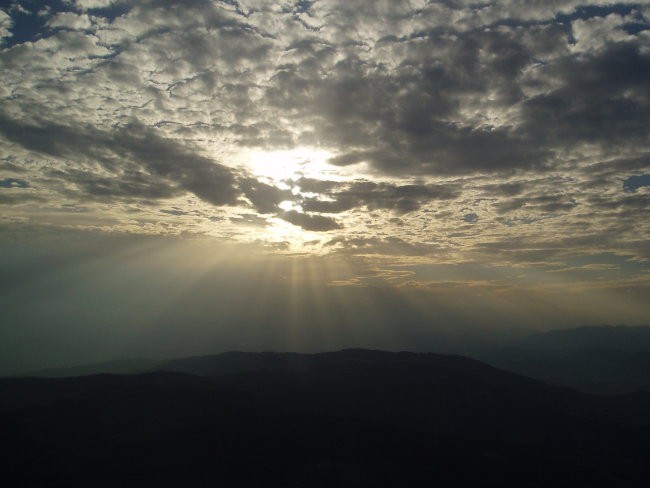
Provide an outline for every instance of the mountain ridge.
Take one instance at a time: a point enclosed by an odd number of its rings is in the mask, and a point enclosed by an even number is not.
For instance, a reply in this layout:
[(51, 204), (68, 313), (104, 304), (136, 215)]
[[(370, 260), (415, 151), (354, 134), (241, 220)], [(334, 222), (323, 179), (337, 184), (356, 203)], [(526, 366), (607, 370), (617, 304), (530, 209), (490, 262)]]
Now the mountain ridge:
[[(415, 486), (435, 482), (463, 487), (494, 483), (534, 486), (605, 486), (620, 482), (631, 483), (649, 474), (650, 448), (645, 441), (650, 434), (650, 394), (599, 397), (551, 385), (460, 356), (355, 349), (314, 355), (233, 353), (225, 358), (256, 358), (262, 368), (202, 376), (180, 372), (159, 371), (130, 375), (105, 374), (67, 378), (0, 378), (0, 432), (13, 448), (0, 460), (5, 478), (16, 485), (81, 486), (206, 486), (220, 483), (256, 486)], [(203, 368), (212, 356), (193, 358)]]

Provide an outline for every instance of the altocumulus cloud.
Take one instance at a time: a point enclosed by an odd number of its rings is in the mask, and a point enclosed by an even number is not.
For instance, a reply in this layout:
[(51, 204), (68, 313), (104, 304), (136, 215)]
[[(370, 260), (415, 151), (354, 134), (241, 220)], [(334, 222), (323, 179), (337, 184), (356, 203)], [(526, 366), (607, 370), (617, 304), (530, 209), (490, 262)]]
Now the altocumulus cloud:
[[(135, 232), (157, 222), (157, 232), (196, 232), (244, 240), (259, 239), (261, 229), (280, 218), (309, 232), (326, 232), (342, 246), (395, 238), (411, 247), (436, 245), (441, 254), (459, 259), (503, 259), (497, 249), (520, 248), (522, 257), (559, 246), (559, 236), (570, 231), (576, 245), (566, 253), (616, 253), (643, 261), (648, 254), (639, 237), (649, 235), (644, 216), (649, 204), (645, 181), (649, 165), (650, 85), (649, 6), (646, 2), (518, 1), (456, 2), (274, 1), (89, 1), (11, 2), (0, 13), (2, 87), (0, 121), (2, 201), (13, 209), (13, 217), (43, 225), (42, 206), (65, 208), (75, 204), (99, 215), (110, 206), (111, 227)], [(259, 173), (245, 161), (250, 151), (289, 151), (303, 148), (326, 153), (325, 170), (309, 173), (309, 163), (290, 174)], [(175, 215), (160, 211), (177, 207)], [(273, 233), (262, 238), (282, 239)]]

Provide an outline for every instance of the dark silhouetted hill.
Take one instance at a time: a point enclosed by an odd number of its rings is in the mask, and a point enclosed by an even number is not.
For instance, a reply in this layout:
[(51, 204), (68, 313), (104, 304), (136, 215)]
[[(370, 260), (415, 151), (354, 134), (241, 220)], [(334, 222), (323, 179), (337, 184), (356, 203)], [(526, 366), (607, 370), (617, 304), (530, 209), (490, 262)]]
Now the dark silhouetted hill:
[(633, 486), (649, 474), (650, 448), (646, 442), (650, 429), (650, 394), (596, 397), (549, 385), (458, 356), (352, 350), (317, 355), (233, 353), (170, 362), (177, 372), (158, 371), (139, 375), (100, 375), (72, 378), (17, 378), (0, 380), (0, 432), (3, 440), (2, 473), (9, 486), (436, 486)]
[(134, 374), (147, 372), (155, 368), (161, 361), (139, 358), (137, 359), (121, 360), (68, 367), (54, 368), (34, 371), (27, 374), (26, 376), (33, 377), (56, 378), (73, 377), (98, 374)]

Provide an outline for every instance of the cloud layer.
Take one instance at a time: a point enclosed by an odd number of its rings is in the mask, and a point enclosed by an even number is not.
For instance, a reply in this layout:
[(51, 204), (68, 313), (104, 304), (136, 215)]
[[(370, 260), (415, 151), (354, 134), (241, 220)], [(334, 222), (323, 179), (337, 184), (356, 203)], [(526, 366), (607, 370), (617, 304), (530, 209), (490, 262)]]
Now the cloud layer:
[[(648, 260), (648, 175), (650, 171), (650, 6), (647, 2), (487, 1), (378, 2), (321, 0), (307, 2), (117, 1), (13, 2), (1, 12), (0, 195), (6, 222), (101, 228), (120, 232), (205, 234), (236, 241), (265, 241), (277, 249), (397, 255), (399, 246), (382, 245), (392, 238), (426, 252), (434, 262), (488, 261), (526, 264), (559, 262), (573, 256), (609, 253), (642, 263)], [(327, 154), (323, 161), (300, 160), (291, 171), (275, 170), (273, 158), (255, 164), (248, 155), (277, 151)]]

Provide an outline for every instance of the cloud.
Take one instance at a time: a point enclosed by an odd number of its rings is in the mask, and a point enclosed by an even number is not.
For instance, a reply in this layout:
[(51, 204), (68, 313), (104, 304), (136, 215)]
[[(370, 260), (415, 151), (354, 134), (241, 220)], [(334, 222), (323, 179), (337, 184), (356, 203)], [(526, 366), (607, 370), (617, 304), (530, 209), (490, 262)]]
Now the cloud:
[(154, 131), (139, 124), (129, 124), (109, 132), (92, 127), (73, 127), (47, 122), (37, 125), (27, 124), (0, 115), (0, 132), (4, 137), (28, 150), (62, 159), (85, 161), (89, 166), (100, 164), (99, 170), (63, 169), (50, 170), (50, 175), (72, 182), (84, 193), (90, 196), (103, 197), (165, 198), (185, 190), (214, 205), (231, 205), (235, 203), (239, 194), (235, 186), (235, 176), (229, 168), (197, 155), (172, 141), (163, 138)]
[(279, 208), (278, 206), (282, 201), (294, 199), (293, 195), (290, 190), (283, 190), (277, 187), (256, 180), (251, 178), (247, 178), (240, 181), (244, 194), (251, 202), (253, 206), (259, 213), (266, 214), (278, 212)]
[(74, 0), (75, 5), (82, 9), (92, 9), (105, 8), (110, 6), (116, 3), (123, 3), (125, 0)]
[(47, 21), (46, 25), (51, 28), (55, 29), (60, 28), (74, 30), (82, 30), (89, 29), (92, 25), (89, 17), (84, 14), (77, 14), (73, 12), (61, 12), (56, 14)]
[[(5, 205), (16, 204), (15, 218), (50, 219), (41, 212), (42, 202), (55, 209), (67, 204), (88, 207), (88, 214), (111, 213), (110, 221), (136, 232), (150, 225), (162, 232), (207, 232), (242, 240), (262, 238), (255, 233), (278, 217), (306, 229), (333, 231), (343, 239), (400, 239), (416, 247), (433, 241), (455, 259), (510, 259), (507, 255), (482, 246), (488, 238), (531, 258), (558, 247), (566, 233), (572, 233), (574, 252), (588, 252), (596, 242), (601, 250), (645, 256), (638, 240), (646, 234), (647, 195), (642, 184), (650, 166), (648, 145), (650, 64), (648, 41), (649, 10), (639, 3), (571, 0), (476, 2), (465, 1), (381, 2), (322, 0), (315, 2), (217, 2), (194, 0), (182, 4), (160, 0), (110, 2), (95, 0), (54, 3), (46, 12), (35, 2), (28, 13), (7, 9), (2, 21), (12, 35), (0, 52), (3, 71), (0, 155), (2, 178), (28, 182), (30, 189), (3, 189)], [(260, 171), (247, 155), (280, 150), (328, 155)], [(198, 218), (174, 219), (160, 210), (173, 208)], [(205, 226), (193, 227), (201, 214)], [(337, 246), (317, 247), (327, 253)]]
[(392, 236), (383, 238), (373, 237), (336, 237), (327, 242), (326, 246), (336, 250), (336, 252), (343, 254), (362, 255), (370, 255), (374, 254), (388, 256), (426, 256), (440, 252), (440, 247), (433, 243), (415, 243), (409, 242), (401, 238)]
[(510, 182), (506, 183), (494, 184), (484, 186), (483, 189), (488, 195), (495, 196), (515, 196), (520, 194), (524, 191), (526, 187), (525, 183), (521, 182)]
[(436, 200), (452, 200), (458, 197), (460, 193), (458, 185), (450, 184), (446, 185), (438, 184), (417, 184), (399, 185), (388, 183), (377, 183), (369, 181), (356, 181), (346, 185), (338, 184), (336, 191), (331, 183), (326, 183), (319, 185), (308, 181), (305, 186), (306, 191), (320, 190), (328, 199), (308, 198), (302, 202), (303, 208), (308, 211), (324, 213), (340, 213), (358, 207), (365, 207), (369, 210), (393, 210), (400, 214), (416, 211), (425, 203)]
[(300, 227), (307, 231), (322, 232), (340, 229), (341, 225), (333, 219), (325, 216), (301, 213), (294, 210), (290, 210), (279, 214), (278, 216), (284, 220), (292, 224)]
[(10, 15), (3, 10), (0, 10), (0, 43), (4, 43), (4, 39), (8, 38), (12, 36), (11, 30), (13, 26), (13, 22)]
[(578, 144), (590, 143), (611, 151), (616, 149), (623, 151), (626, 145), (635, 145), (642, 149), (647, 135), (643, 127), (650, 122), (650, 102), (646, 88), (650, 80), (650, 53), (643, 50), (638, 42), (626, 42), (608, 46), (597, 53), (576, 59), (572, 57), (565, 59), (548, 69), (554, 74), (558, 88), (550, 92), (529, 99), (523, 104), (524, 126), (529, 135), (544, 134), (544, 143), (572, 147)]
[(495, 206), (498, 214), (505, 214), (525, 207), (529, 211), (533, 211), (545, 213), (568, 212), (575, 208), (578, 204), (576, 200), (560, 193), (556, 195), (545, 195), (516, 198), (509, 200), (503, 200)]
[(10, 193), (2, 192), (0, 195), (0, 204), (5, 205), (11, 206), (18, 205), (31, 202), (46, 201), (43, 197), (29, 193), (28, 194), (22, 193)]
[[(364, 162), (390, 175), (495, 172), (517, 169), (549, 169), (557, 165), (557, 155), (569, 145), (597, 140), (623, 148), (625, 143), (639, 141), (647, 121), (643, 90), (647, 60), (642, 39), (625, 34), (578, 56), (571, 49), (571, 36), (559, 25), (551, 24), (557, 8), (571, 15), (578, 2), (530, 9), (548, 22), (530, 26), (523, 21), (535, 17), (511, 2), (501, 8), (491, 5), (483, 8), (510, 22), (494, 28), (489, 24), (471, 30), (434, 28), (381, 38), (382, 28), (400, 29), (399, 16), (409, 20), (421, 16), (423, 12), (358, 8), (368, 16), (364, 19), (344, 8), (350, 19), (328, 9), (340, 31), (346, 25), (370, 24), (377, 32), (367, 29), (366, 52), (341, 53), (334, 60), (324, 48), (322, 57), (280, 65), (265, 99), (276, 109), (294, 112), (303, 120), (313, 123), (322, 142), (343, 149), (329, 162), (343, 167)], [(573, 17), (576, 32), (601, 19), (623, 19), (619, 14), (599, 17), (580, 11), (589, 21)], [(463, 11), (459, 5), (454, 14), (471, 18), (476, 11)], [(623, 21), (605, 24), (609, 32), (621, 26)], [(314, 77), (314, 64), (329, 75)], [(604, 102), (597, 105), (589, 103), (596, 98)]]

